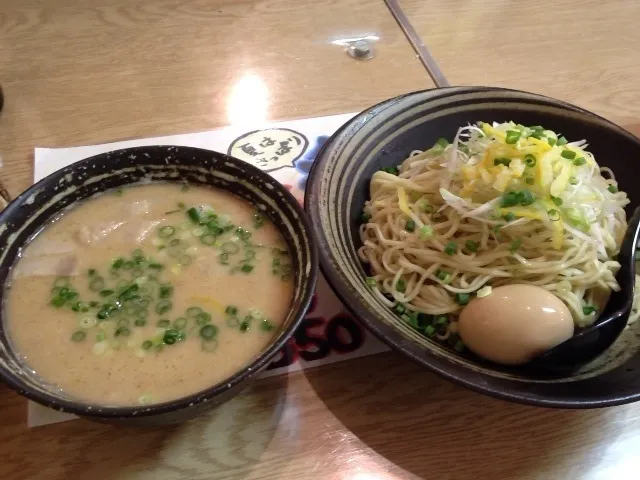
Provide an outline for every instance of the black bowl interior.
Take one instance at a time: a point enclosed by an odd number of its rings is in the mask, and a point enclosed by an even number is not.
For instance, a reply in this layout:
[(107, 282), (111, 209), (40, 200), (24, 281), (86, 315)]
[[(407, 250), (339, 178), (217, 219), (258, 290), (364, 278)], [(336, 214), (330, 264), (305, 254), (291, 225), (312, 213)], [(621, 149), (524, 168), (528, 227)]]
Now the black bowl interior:
[(319, 242), (321, 266), (328, 280), (346, 305), (380, 338), (422, 364), (445, 376), (473, 389), (512, 400), (539, 405), (563, 407), (592, 407), (626, 403), (640, 398), (640, 355), (635, 354), (640, 348), (639, 330), (630, 327), (605, 355), (569, 376), (543, 377), (490, 364), (472, 356), (462, 356), (420, 335), (391, 313), (365, 286), (363, 277), (367, 274), (355, 254), (360, 244), (358, 232), (363, 205), (368, 198), (369, 181), (373, 173), (383, 167), (399, 165), (413, 150), (423, 150), (432, 146), (439, 137), (452, 139), (459, 127), (479, 121), (492, 122), (512, 121), (526, 125), (540, 125), (561, 133), (571, 141), (588, 139), (589, 148), (601, 166), (608, 166), (615, 172), (620, 188), (628, 193), (630, 198), (629, 213), (640, 203), (640, 196), (634, 183), (640, 167), (633, 159), (640, 158), (640, 140), (619, 127), (589, 112), (557, 100), (524, 92), (486, 87), (455, 87), (410, 93), (384, 102), (361, 113), (342, 127), (324, 146), (314, 164), (307, 183), (306, 207)]
[[(264, 212), (282, 233), (292, 254), (294, 277), (294, 296), (288, 317), (275, 341), (248, 366), (223, 383), (206, 390), (175, 401), (141, 407), (114, 407), (84, 404), (69, 397), (45, 382), (26, 367), (12, 348), (4, 323), (0, 321), (0, 378), (20, 393), (46, 406), (80, 415), (103, 419), (126, 419), (156, 416), (179, 419), (190, 417), (234, 394), (244, 381), (266, 367), (271, 359), (282, 347), (298, 326), (310, 303), (317, 277), (317, 255), (311, 232), (302, 208), (288, 190), (269, 175), (242, 161), (216, 152), (194, 148), (169, 146), (155, 146), (120, 150), (85, 159), (50, 175), (23, 193), (0, 213), (0, 284), (7, 285), (12, 267), (25, 244), (53, 219), (79, 202), (111, 189), (153, 182), (172, 182), (209, 186), (226, 190), (251, 203)], [(0, 320), (2, 319), (6, 299), (3, 291), (0, 301)]]

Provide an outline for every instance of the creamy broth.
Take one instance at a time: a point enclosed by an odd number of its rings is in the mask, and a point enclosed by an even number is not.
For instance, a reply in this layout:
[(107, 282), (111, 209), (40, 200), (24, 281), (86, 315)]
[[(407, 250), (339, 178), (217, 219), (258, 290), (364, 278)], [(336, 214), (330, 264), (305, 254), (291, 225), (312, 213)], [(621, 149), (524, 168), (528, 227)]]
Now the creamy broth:
[(290, 259), (280, 232), (248, 203), (220, 190), (164, 184), (131, 187), (86, 201), (47, 226), (25, 249), (14, 269), (5, 312), (9, 335), (18, 352), (41, 377), (76, 399), (106, 405), (132, 405), (162, 402), (192, 394), (224, 381), (260, 354), (273, 339), (289, 311), (293, 293)]

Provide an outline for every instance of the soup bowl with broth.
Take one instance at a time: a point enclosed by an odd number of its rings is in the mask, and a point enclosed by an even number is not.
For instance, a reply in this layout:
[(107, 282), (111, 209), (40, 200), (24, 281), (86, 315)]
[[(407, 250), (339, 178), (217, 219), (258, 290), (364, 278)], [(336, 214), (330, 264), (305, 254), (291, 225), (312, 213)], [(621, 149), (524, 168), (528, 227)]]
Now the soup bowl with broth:
[(190, 418), (234, 395), (271, 361), (293, 333), (308, 308), (317, 276), (316, 252), (303, 211), (289, 191), (265, 173), (237, 159), (214, 152), (186, 147), (158, 146), (121, 150), (86, 159), (56, 172), (24, 192), (0, 214), (0, 279), (4, 287), (0, 300), (0, 377), (19, 393), (46, 406), (99, 420), (145, 423), (175, 422)]

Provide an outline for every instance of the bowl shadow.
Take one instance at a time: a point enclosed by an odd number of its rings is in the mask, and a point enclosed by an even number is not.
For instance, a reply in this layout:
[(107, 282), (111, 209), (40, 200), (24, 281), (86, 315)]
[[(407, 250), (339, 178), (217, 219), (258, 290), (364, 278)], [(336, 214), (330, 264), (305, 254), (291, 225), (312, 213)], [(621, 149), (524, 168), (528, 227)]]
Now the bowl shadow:
[(575, 466), (588, 463), (576, 459), (587, 458), (602, 437), (605, 416), (598, 413), (608, 410), (561, 410), (521, 405), (478, 394), (449, 382), (406, 359), (396, 352), (389, 352), (358, 359), (307, 372), (306, 376), (320, 398), (336, 418), (368, 447), (408, 473), (424, 478), (445, 479), (498, 478), (502, 480), (575, 476)]
[[(231, 400), (186, 423), (154, 427), (138, 427), (100, 423), (83, 419), (42, 427), (25, 429), (24, 416), (4, 427), (0, 433), (0, 442), (3, 446), (3, 454), (8, 460), (3, 469), (3, 478), (22, 479), (85, 479), (106, 480), (203, 477), (209, 472), (226, 473), (231, 476), (239, 471), (245, 474), (255, 468), (273, 438), (285, 407), (289, 378), (284, 375), (258, 380)], [(0, 392), (3, 408), (7, 406), (13, 411), (24, 408), (24, 399), (7, 389)]]

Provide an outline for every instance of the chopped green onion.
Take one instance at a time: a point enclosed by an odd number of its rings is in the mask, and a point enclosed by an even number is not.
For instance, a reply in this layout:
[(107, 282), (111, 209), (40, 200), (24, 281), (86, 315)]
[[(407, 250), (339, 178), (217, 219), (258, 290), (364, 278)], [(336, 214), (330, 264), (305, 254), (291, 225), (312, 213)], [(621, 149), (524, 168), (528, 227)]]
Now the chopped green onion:
[(452, 241), (447, 243), (444, 249), (444, 253), (445, 253), (450, 256), (453, 256), (457, 251), (457, 244)]
[(165, 266), (159, 263), (157, 263), (153, 262), (148, 265), (148, 268), (158, 270), (165, 268), (163, 267)]
[(153, 342), (149, 340), (147, 340), (143, 342), (141, 346), (143, 348), (141, 349), (147, 350), (151, 348), (153, 346)]
[(442, 137), (441, 137), (437, 139), (436, 144), (444, 148), (449, 145), (449, 144), (448, 140)]
[(447, 284), (449, 283), (451, 279), (451, 275), (447, 272), (442, 270), (438, 270), (435, 272), (435, 276), (444, 283)]
[(547, 212), (550, 220), (555, 221), (561, 220), (560, 219), (560, 215), (559, 211), (555, 209), (552, 209)]
[(185, 328), (187, 324), (188, 320), (184, 317), (180, 317), (175, 320), (173, 325), (176, 329), (180, 330)]
[(373, 277), (367, 277), (366, 279), (366, 283), (370, 288), (374, 288), (377, 287), (377, 282), (375, 278)]
[(465, 349), (464, 345), (462, 341), (458, 340), (453, 347), (453, 348), (456, 352), (461, 353)]
[(156, 305), (155, 309), (157, 314), (161, 315), (169, 311), (172, 307), (172, 302), (168, 300), (160, 300)]
[(508, 144), (515, 144), (519, 140), (521, 136), (521, 132), (520, 131), (512, 130), (508, 130), (507, 129), (505, 142)]
[(573, 164), (576, 166), (581, 166), (586, 164), (586, 160), (584, 157), (580, 157), (573, 160)]
[(175, 288), (171, 285), (167, 284), (164, 284), (159, 286), (159, 298), (164, 299), (171, 297)]
[(113, 295), (115, 292), (112, 290), (106, 289), (100, 291), (99, 294), (102, 297), (107, 297)]
[(116, 329), (114, 335), (115, 337), (124, 336), (129, 336), (131, 333), (130, 329), (127, 327), (120, 327)]
[(515, 253), (520, 247), (522, 243), (522, 240), (520, 239), (516, 239), (511, 242), (510, 249), (511, 253)]
[(556, 145), (557, 141), (557, 139), (553, 137), (549, 137), (548, 136), (547, 141), (550, 146), (552, 146)]
[(75, 342), (80, 342), (86, 339), (86, 334), (84, 331), (78, 330), (73, 333), (71, 337), (71, 340)]
[(396, 288), (395, 286), (396, 291), (403, 293), (406, 291), (406, 284), (405, 280), (401, 279), (399, 279), (396, 284)]
[(416, 225), (414, 220), (410, 219), (408, 219), (405, 224), (405, 230), (409, 232), (414, 232)]
[(508, 222), (509, 222), (513, 221), (516, 217), (514, 213), (513, 212), (509, 212), (503, 216), (503, 219)]
[(576, 152), (574, 151), (568, 150), (564, 150), (561, 152), (561, 156), (566, 159), (574, 159), (576, 156)]
[(471, 240), (467, 240), (465, 243), (465, 245), (466, 249), (473, 253), (477, 252), (478, 249), (480, 244), (477, 242)]
[(196, 322), (199, 325), (204, 325), (210, 322), (211, 322), (212, 318), (210, 314), (206, 312), (202, 312), (195, 316)]
[(531, 177), (526, 177), (525, 180), (526, 184), (530, 185), (534, 185), (535, 181), (535, 179)]
[(66, 301), (63, 297), (57, 296), (55, 297), (53, 297), (50, 302), (52, 306), (56, 307), (58, 308), (63, 306), (66, 302)]
[(618, 189), (616, 185), (609, 185), (608, 188), (607, 188), (610, 193), (617, 193), (618, 191)]
[(85, 313), (89, 311), (89, 305), (83, 302), (76, 302), (72, 307), (73, 311)]
[(597, 310), (596, 306), (588, 304), (584, 306), (583, 307), (583, 314), (585, 315), (589, 315), (594, 314)]
[(519, 192), (518, 193), (518, 198), (520, 205), (524, 206), (528, 206), (534, 203), (535, 202), (535, 198), (531, 191), (527, 190), (523, 190)]
[(399, 174), (399, 170), (398, 167), (385, 167), (380, 170), (382, 171), (396, 176)]
[(166, 345), (171, 345), (175, 344), (178, 340), (179, 333), (177, 330), (173, 329), (167, 329), (164, 333), (163, 339), (163, 343), (168, 344)]
[(138, 318), (134, 320), (134, 325), (137, 327), (142, 327), (146, 325), (147, 323), (147, 321), (143, 318)]
[(121, 257), (114, 260), (111, 267), (112, 269), (116, 270), (123, 267), (126, 261), (124, 258)]
[(128, 301), (138, 297), (137, 293), (139, 289), (139, 285), (135, 283), (133, 283), (122, 290), (122, 291), (118, 296), (118, 300)]
[(249, 264), (244, 263), (240, 269), (240, 270), (245, 273), (249, 273), (255, 268), (251, 265)]
[(507, 167), (510, 165), (511, 160), (508, 158), (495, 158), (494, 160), (494, 164), (495, 166), (499, 165), (503, 165)]
[(433, 228), (429, 225), (423, 225), (419, 230), (418, 235), (419, 233), (419, 239), (423, 241), (425, 241), (433, 237), (434, 233)]
[(201, 344), (201, 347), (203, 351), (208, 352), (214, 352), (217, 348), (217, 342), (214, 338), (213, 340), (203, 340)]
[(449, 321), (449, 319), (447, 315), (441, 315), (437, 317), (436, 316), (435, 323), (437, 325), (446, 325)]
[(429, 337), (433, 337), (434, 336), (436, 332), (436, 328), (435, 327), (431, 325), (427, 325), (424, 330), (425, 334)]
[(238, 311), (237, 307), (230, 305), (228, 305), (225, 309), (225, 313), (228, 315), (235, 315), (239, 312)]
[(366, 212), (363, 212), (361, 216), (361, 223), (369, 223), (372, 217), (372, 215)]
[(537, 162), (536, 157), (532, 154), (526, 154), (524, 158), (525, 165), (528, 167), (533, 167), (535, 166)]
[(244, 257), (246, 261), (254, 259), (256, 255), (256, 253), (255, 251), (250, 249), (247, 249), (246, 248)]
[(557, 197), (551, 196), (551, 199), (553, 203), (557, 206), (561, 206), (563, 204), (563, 200), (561, 198)]
[(570, 177), (569, 180), (569, 184), (572, 185), (577, 185), (579, 182), (577, 178), (575, 177)]
[(228, 265), (228, 258), (229, 254), (224, 252), (218, 256), (219, 262), (220, 264), (224, 265)]
[(560, 136), (557, 140), (556, 145), (558, 146), (562, 146), (568, 143), (568, 141), (564, 136)]
[(214, 338), (217, 335), (218, 331), (217, 327), (211, 324), (209, 324), (201, 327), (199, 333), (202, 338), (206, 340), (210, 340)]
[(242, 241), (247, 242), (251, 239), (252, 235), (249, 231), (241, 227), (239, 227), (235, 230), (237, 235)]
[(455, 298), (456, 303), (460, 305), (467, 305), (469, 302), (470, 298), (470, 294), (466, 293), (456, 293)]
[(506, 208), (514, 206), (518, 204), (520, 199), (519, 196), (518, 192), (513, 191), (505, 193), (502, 197), (501, 202), (501, 206), (502, 208)]
[(88, 274), (89, 276), (93, 276), (97, 273), (95, 269), (92, 268), (88, 270)]
[(202, 244), (210, 246), (214, 244), (216, 241), (217, 237), (214, 235), (209, 233), (205, 233), (199, 237)]
[(273, 324), (268, 320), (267, 319), (263, 319), (261, 323), (260, 328), (264, 331), (270, 331), (274, 329), (275, 328)]
[(253, 224), (255, 229), (262, 227), (264, 224), (264, 217), (260, 214), (256, 213), (253, 217)]
[(417, 202), (418, 209), (424, 212), (429, 213), (433, 212), (433, 206), (429, 204), (428, 200), (422, 199)]
[(187, 210), (187, 214), (190, 219), (195, 223), (200, 224), (201, 222), (200, 214), (198, 210), (194, 207), (192, 207)]
[(163, 328), (167, 327), (171, 324), (170, 320), (166, 319), (162, 319), (157, 322), (157, 326), (161, 328)]
[(394, 307), (395, 314), (396, 313), (400, 315), (403, 314), (406, 310), (406, 308), (401, 304), (396, 304)]
[(237, 244), (230, 242), (225, 242), (220, 247), (223, 252), (229, 254), (234, 254), (238, 252), (239, 252), (240, 248)]

